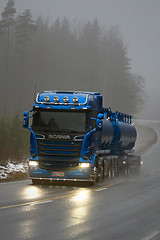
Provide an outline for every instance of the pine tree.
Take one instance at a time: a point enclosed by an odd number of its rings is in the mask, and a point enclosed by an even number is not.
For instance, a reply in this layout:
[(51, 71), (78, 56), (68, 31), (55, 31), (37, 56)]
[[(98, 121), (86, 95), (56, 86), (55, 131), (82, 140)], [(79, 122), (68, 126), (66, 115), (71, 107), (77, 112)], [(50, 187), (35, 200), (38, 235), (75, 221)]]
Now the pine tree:
[(28, 41), (31, 40), (31, 37), (34, 32), (36, 29), (36, 24), (33, 22), (32, 17), (32, 16), (29, 9), (27, 9), (22, 14), (18, 16), (16, 23), (15, 29), (16, 43), (16, 50), (18, 51), (20, 58), (20, 80), (20, 84), (19, 107), (19, 112), (21, 112), (22, 95), (22, 91), (24, 79), (24, 72), (25, 58), (26, 46)]
[(10, 36), (13, 26), (15, 22), (14, 15), (15, 17), (16, 9), (14, 7), (14, 1), (12, 0), (8, 0), (8, 2), (4, 10), (1, 15), (2, 15), (2, 19), (0, 23), (1, 30), (1, 34), (5, 35), (6, 37), (6, 44), (7, 42), (6, 51), (6, 75), (4, 81), (5, 81), (4, 85), (5, 87), (4, 92), (5, 96), (4, 109), (4, 117), (6, 116), (7, 110), (7, 103), (8, 99), (7, 92), (9, 76), (9, 61), (10, 43)]

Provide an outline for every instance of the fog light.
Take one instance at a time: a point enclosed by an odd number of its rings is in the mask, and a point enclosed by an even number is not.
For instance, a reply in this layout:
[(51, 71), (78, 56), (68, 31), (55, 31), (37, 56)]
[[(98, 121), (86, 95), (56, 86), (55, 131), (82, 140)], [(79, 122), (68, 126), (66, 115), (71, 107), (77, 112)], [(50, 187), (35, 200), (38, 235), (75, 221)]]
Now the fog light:
[(43, 100), (46, 102), (49, 102), (50, 99), (49, 96), (45, 96)]
[(69, 102), (69, 98), (68, 97), (64, 97), (63, 100), (64, 103), (68, 103)]
[(38, 161), (29, 161), (29, 166), (38, 166)]
[(78, 103), (79, 99), (76, 97), (74, 97), (72, 101), (74, 102), (72, 103)]
[(53, 99), (54, 102), (57, 103), (59, 102), (59, 97), (57, 96), (56, 95)]
[(91, 167), (91, 163), (79, 163), (79, 167), (82, 168), (87, 168)]

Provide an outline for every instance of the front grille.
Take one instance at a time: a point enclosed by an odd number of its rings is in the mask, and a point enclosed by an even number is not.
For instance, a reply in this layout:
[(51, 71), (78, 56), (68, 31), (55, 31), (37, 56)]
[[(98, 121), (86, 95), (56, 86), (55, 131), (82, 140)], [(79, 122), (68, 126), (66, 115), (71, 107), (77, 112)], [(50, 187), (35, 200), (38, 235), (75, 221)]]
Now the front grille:
[(71, 170), (77, 168), (79, 164), (79, 159), (81, 147), (81, 142), (58, 140), (59, 141), (43, 140), (37, 140), (38, 144), (39, 160), (39, 162), (40, 168), (44, 169), (53, 170), (65, 170), (69, 169)]

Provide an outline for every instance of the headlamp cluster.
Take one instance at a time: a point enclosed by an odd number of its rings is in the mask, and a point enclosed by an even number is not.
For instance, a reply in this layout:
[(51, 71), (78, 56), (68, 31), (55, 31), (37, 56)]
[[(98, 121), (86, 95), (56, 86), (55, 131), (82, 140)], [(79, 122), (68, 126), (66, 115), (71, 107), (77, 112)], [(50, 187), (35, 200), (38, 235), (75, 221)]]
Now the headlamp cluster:
[(64, 97), (63, 100), (64, 103), (68, 103), (69, 102), (69, 98), (68, 97)]
[(50, 99), (49, 96), (45, 96), (43, 100), (46, 102), (49, 102)]
[(59, 102), (59, 97), (57, 96), (56, 95), (53, 99), (54, 102), (57, 103)]
[[(73, 97), (72, 102), (75, 104), (77, 104), (79, 100), (78, 97)], [(54, 103), (59, 103), (59, 97), (57, 96), (56, 95), (53, 99)], [(50, 97), (48, 96), (46, 96), (43, 98), (44, 102), (49, 102), (50, 101)], [(63, 101), (65, 104), (69, 102), (69, 98), (67, 97), (63, 97)]]
[(72, 99), (73, 103), (78, 103), (79, 99), (76, 97), (75, 97)]

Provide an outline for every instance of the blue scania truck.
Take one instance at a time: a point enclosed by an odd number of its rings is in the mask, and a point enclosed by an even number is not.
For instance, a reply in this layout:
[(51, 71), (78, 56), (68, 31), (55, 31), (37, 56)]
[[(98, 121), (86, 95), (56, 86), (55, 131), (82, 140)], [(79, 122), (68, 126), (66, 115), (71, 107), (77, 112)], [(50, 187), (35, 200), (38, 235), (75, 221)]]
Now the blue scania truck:
[(132, 122), (132, 116), (117, 111), (112, 112), (110, 107), (105, 109), (102, 105), (102, 97), (99, 92), (61, 91), (45, 91), (37, 95), (33, 108), (30, 112), (24, 112), (24, 121), (23, 126), (30, 130), (30, 147), (29, 170), (29, 175), (32, 180), (33, 184), (39, 184), (47, 180), (52, 181), (60, 180), (67, 181), (85, 181), (96, 182), (105, 177), (112, 177), (131, 172), (139, 172), (141, 161), (140, 156), (135, 156), (133, 150), (137, 135), (136, 130)]

